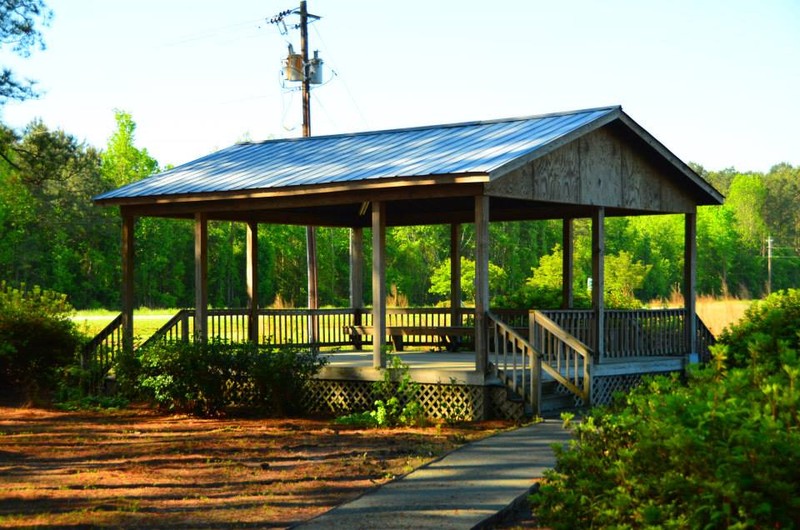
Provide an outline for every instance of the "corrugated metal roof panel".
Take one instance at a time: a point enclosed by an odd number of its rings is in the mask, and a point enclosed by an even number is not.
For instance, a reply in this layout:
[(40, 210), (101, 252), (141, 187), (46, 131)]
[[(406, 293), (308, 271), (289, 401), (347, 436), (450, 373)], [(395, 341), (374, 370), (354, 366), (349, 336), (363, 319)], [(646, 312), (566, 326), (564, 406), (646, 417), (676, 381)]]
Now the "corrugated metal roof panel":
[(619, 106), (557, 114), (512, 119), (340, 135), (315, 137), (235, 145), (164, 172), (98, 196), (96, 200), (103, 200), (271, 189), (282, 187), (315, 185), (403, 177), (457, 174), (486, 174), (523, 155), (529, 156), (544, 146), (619, 109)]

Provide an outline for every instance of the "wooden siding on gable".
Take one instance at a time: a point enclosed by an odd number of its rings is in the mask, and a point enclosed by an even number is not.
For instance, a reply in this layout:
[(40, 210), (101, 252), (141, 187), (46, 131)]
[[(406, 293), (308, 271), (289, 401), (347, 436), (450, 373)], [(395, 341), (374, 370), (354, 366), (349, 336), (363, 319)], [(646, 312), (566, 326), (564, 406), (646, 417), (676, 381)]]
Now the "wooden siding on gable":
[(690, 193), (682, 188), (685, 184), (677, 172), (657, 166), (653, 160), (608, 127), (603, 127), (587, 134), (507, 174), (492, 180), (487, 186), (487, 193), (492, 196), (527, 199), (539, 201), (624, 209), (633, 211), (689, 213), (695, 211), (696, 203)]

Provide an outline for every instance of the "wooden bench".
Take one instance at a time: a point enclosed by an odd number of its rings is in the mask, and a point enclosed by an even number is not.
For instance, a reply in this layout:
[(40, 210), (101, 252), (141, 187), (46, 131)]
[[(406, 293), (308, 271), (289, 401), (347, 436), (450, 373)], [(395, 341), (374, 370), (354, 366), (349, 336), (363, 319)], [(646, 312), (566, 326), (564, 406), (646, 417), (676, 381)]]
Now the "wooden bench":
[[(391, 339), (393, 345), (396, 351), (403, 351), (404, 345), (404, 336), (434, 336), (439, 338), (439, 343), (431, 345), (444, 347), (449, 351), (455, 351), (459, 345), (461, 337), (470, 336), (474, 336), (474, 327), (459, 326), (443, 327), (419, 326), (386, 326), (386, 333)], [(352, 337), (354, 344), (361, 344), (360, 336), (373, 336), (375, 331), (373, 326), (353, 325), (344, 327), (344, 332)]]

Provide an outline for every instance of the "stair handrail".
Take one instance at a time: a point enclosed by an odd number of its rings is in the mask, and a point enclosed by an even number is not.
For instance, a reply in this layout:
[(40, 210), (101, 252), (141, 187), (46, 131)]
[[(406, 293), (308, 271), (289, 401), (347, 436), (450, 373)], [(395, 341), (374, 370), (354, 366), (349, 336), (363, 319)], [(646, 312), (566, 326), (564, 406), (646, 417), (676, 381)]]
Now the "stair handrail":
[[(144, 348), (160, 340), (165, 340), (175, 330), (176, 337), (179, 331), (182, 340), (190, 340), (190, 335), (188, 332), (188, 318), (194, 314), (194, 311), (189, 309), (180, 309), (180, 310), (149, 337), (149, 338), (139, 345), (137, 349)], [(183, 324), (183, 327), (178, 331), (178, 324)]]
[[(494, 353), (494, 361), (491, 365), (495, 375), (501, 378), (504, 385), (529, 404), (533, 413), (538, 416), (540, 412), (541, 400), (541, 357), (534, 349), (530, 342), (513, 328), (504, 322), (495, 314), (487, 311), (487, 319), (490, 335), (493, 339)], [(511, 360), (508, 359), (508, 346), (511, 346)], [(526, 375), (530, 371), (530, 386)]]
[[(530, 337), (537, 337), (537, 325), (544, 329), (568, 348), (576, 354), (571, 358), (573, 365), (571, 378), (569, 366), (565, 366), (566, 375), (562, 373), (562, 367), (533, 340), (529, 340), (501, 320), (490, 311), (487, 315), (494, 341), (494, 360), (493, 367), (496, 375), (501, 376), (508, 387), (530, 403), (533, 412), (539, 415), (541, 402), (541, 376), (543, 371), (578, 397), (588, 406), (591, 400), (590, 365), (592, 361), (592, 352), (587, 346), (564, 330), (550, 319), (538, 312), (532, 312), (530, 316)], [(530, 385), (528, 388), (526, 374), (530, 370)], [(518, 371), (522, 372), (522, 378), (517, 378)], [(509, 360), (508, 350), (511, 346), (511, 355)], [(571, 359), (567, 354), (566, 359)]]
[[(591, 367), (593, 360), (592, 351), (588, 346), (562, 328), (551, 319), (538, 310), (532, 310), (530, 317), (530, 336), (533, 349), (542, 357), (542, 369), (571, 392), (582, 399), (585, 405), (589, 406), (591, 399)], [(564, 345), (583, 359), (579, 362), (578, 357), (572, 358), (573, 370), (573, 376), (569, 378), (569, 355), (565, 359), (567, 377), (561, 374), (560, 357), (554, 358), (553, 353), (544, 347), (543, 341), (539, 341), (539, 327), (548, 332), (558, 344)]]
[(81, 349), (80, 362), (81, 368), (88, 373), (88, 378), (81, 383), (85, 391), (94, 392), (102, 391), (102, 384), (106, 376), (115, 362), (123, 347), (122, 332), (122, 322), (123, 316), (121, 312)]

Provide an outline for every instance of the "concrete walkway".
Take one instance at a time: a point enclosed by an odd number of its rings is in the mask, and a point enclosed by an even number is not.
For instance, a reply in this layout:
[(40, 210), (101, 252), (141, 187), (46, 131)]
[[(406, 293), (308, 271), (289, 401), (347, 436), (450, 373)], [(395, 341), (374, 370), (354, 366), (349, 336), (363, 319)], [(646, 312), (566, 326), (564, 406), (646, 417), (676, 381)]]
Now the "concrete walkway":
[(555, 466), (555, 458), (551, 447), (553, 443), (566, 444), (571, 436), (557, 419), (542, 422), (495, 435), (455, 450), (441, 459), (415, 471), (404, 477), (367, 493), (354, 501), (341, 505), (316, 518), (294, 527), (300, 529), (471, 529), (484, 525), (526, 493), (537, 478), (542, 477), (544, 470)]

